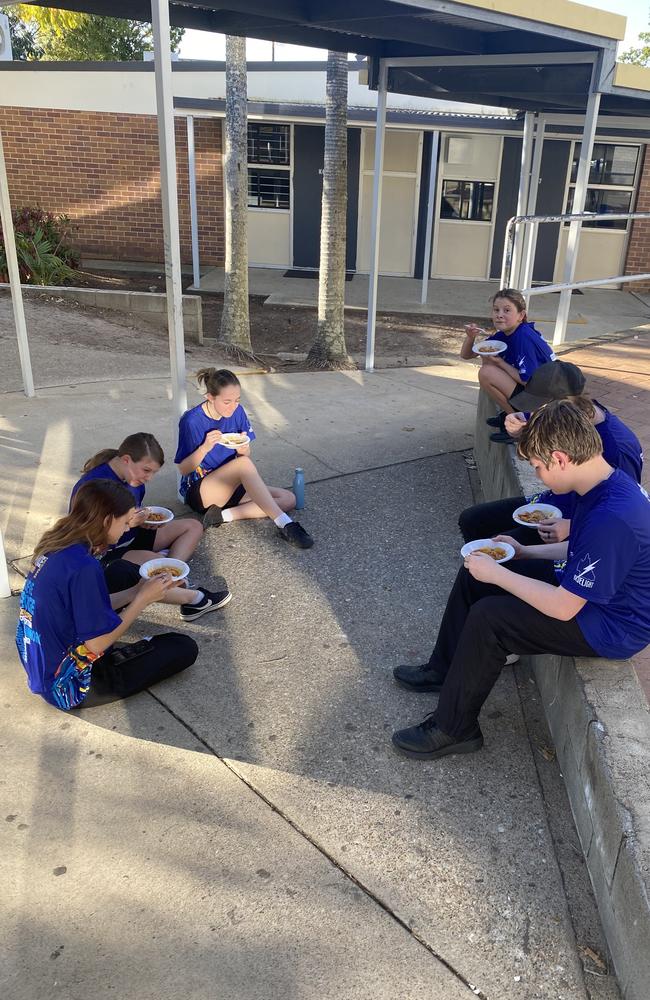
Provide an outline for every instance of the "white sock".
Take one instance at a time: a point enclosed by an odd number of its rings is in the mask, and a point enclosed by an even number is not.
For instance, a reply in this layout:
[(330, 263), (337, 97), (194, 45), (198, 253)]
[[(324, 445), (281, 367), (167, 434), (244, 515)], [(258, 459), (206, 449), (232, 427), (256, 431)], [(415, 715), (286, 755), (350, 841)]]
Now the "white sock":
[(190, 602), (190, 605), (196, 605), (200, 603), (204, 598), (204, 594), (200, 589), (198, 590), (197, 591), (197, 596), (194, 600)]
[(278, 517), (274, 518), (274, 523), (280, 528), (282, 528), (288, 524), (292, 522), (292, 518), (291, 518), (285, 513), (281, 513)]
[(233, 515), (231, 509), (225, 509), (227, 510), (222, 510), (222, 514), (223, 522), (227, 523), (233, 521)]

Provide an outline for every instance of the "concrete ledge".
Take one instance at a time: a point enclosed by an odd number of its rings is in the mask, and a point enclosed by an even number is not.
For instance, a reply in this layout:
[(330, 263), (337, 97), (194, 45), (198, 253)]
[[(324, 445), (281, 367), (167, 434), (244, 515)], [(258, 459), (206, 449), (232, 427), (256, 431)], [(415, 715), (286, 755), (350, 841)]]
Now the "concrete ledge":
[[(21, 285), (24, 297), (36, 297), (44, 295), (102, 309), (110, 309), (137, 315), (145, 315), (150, 319), (159, 319), (159, 325), (166, 328), (167, 322), (166, 317), (167, 307), (166, 294), (136, 291), (119, 291), (61, 286), (45, 286)], [(200, 295), (183, 295), (183, 321), (185, 333), (195, 339), (199, 344), (203, 344), (202, 304)], [(11, 293), (8, 283), (0, 283), (0, 293)]]
[[(562, 657), (549, 655), (530, 658), (554, 742), (618, 980), (625, 1000), (646, 1000), (650, 995), (650, 756), (650, 717), (648, 705), (631, 661)], [(485, 393), (480, 393), (475, 434), (475, 456), (486, 500), (531, 493), (537, 483), (528, 465), (516, 458), (513, 448), (491, 443), (485, 419), (497, 412)]]

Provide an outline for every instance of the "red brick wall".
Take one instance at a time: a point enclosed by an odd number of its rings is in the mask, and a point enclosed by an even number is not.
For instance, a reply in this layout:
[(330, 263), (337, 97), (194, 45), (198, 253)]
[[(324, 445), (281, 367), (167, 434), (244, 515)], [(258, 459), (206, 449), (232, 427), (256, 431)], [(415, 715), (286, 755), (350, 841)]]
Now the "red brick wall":
[[(633, 221), (629, 242), (626, 262), (624, 270), (626, 274), (650, 273), (650, 219)], [(639, 212), (650, 212), (650, 155), (647, 147), (643, 145), (642, 150), (643, 161), (639, 183), (636, 205), (633, 210)], [(624, 289), (633, 291), (646, 292), (650, 291), (650, 283), (645, 281), (622, 285)]]
[[(75, 242), (82, 255), (100, 258), (160, 262), (164, 261), (157, 128), (155, 116), (6, 107), (0, 107), (0, 126), (3, 134), (12, 208), (36, 204), (46, 210), (69, 215), (77, 225)], [(223, 212), (221, 120), (194, 119), (200, 250), (202, 264), (223, 262)], [(176, 135), (181, 253), (184, 262), (191, 262), (191, 246), (186, 124), (184, 119), (176, 119)]]

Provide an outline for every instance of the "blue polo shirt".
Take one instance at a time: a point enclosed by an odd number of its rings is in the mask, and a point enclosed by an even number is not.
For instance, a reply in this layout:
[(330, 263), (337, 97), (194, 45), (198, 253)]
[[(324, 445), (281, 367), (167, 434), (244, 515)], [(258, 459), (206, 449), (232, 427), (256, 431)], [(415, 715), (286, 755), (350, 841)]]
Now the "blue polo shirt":
[(578, 499), (571, 524), (567, 561), (560, 585), (571, 593), (586, 598), (587, 602), (575, 619), (586, 640), (600, 656), (615, 658), (626, 658), (642, 650), (650, 641), (650, 500), (644, 490), (621, 470), (615, 470), (609, 478)]
[[(255, 434), (243, 407), (239, 405), (230, 417), (225, 417), (215, 420), (206, 415), (201, 403), (183, 414), (179, 424), (179, 441), (174, 461), (178, 465), (189, 455), (202, 445), (209, 431), (217, 430), (223, 433), (246, 433), (251, 440), (255, 440)], [(188, 475), (182, 476), (179, 491), (184, 500), (191, 484), (198, 481), (227, 462), (237, 457), (236, 451), (216, 443), (203, 459), (200, 465)]]
[(499, 355), (505, 362), (518, 370), (521, 378), (524, 383), (528, 382), (532, 374), (540, 365), (556, 360), (556, 356), (539, 331), (531, 323), (522, 323), (510, 334), (498, 331), (490, 335), (490, 340), (498, 340), (506, 344), (507, 350)]
[(121, 624), (121, 619), (112, 609), (103, 571), (100, 564), (82, 544), (75, 544), (53, 554), (42, 556), (28, 576), (21, 595), (16, 641), (19, 656), (26, 672), (30, 690), (54, 705), (61, 706), (52, 693), (55, 673), (70, 649), (75, 649), (86, 641), (111, 632)]
[[(620, 469), (637, 482), (641, 482), (643, 463), (643, 453), (641, 444), (636, 436), (627, 425), (594, 399), (594, 403), (604, 412), (604, 419), (594, 426), (601, 438), (603, 447), (603, 457), (612, 467)], [(575, 492), (564, 494), (555, 494), (551, 491), (545, 491), (534, 496), (536, 501), (552, 504), (560, 509), (564, 518), (571, 519), (579, 498)]]
[[(69, 510), (71, 507), (73, 498), (80, 487), (91, 480), (100, 479), (105, 479), (118, 482), (127, 488), (132, 494), (134, 498), (134, 503), (137, 508), (142, 507), (145, 494), (145, 485), (132, 486), (120, 478), (108, 463), (104, 463), (95, 467), (82, 475), (73, 488), (70, 497)], [(135, 536), (135, 529), (128, 529), (120, 538), (116, 544), (109, 546), (109, 549), (123, 548), (129, 545)]]

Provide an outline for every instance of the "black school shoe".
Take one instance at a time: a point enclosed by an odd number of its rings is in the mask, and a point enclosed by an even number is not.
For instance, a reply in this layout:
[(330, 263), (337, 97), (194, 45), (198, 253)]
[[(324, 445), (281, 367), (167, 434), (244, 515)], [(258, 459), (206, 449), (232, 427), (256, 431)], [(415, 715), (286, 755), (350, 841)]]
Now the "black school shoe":
[(307, 549), (313, 546), (314, 540), (297, 521), (292, 521), (281, 528), (278, 528), (278, 531), (283, 538), (291, 544), (302, 549)]
[(486, 418), (486, 423), (488, 426), (498, 428), (505, 431), (505, 419), (506, 415), (504, 411), (503, 411), (498, 414), (492, 417)]
[(231, 601), (232, 597), (232, 593), (228, 590), (217, 592), (211, 592), (201, 587), (200, 589), (204, 595), (203, 599), (197, 604), (192, 605), (190, 604), (181, 605), (180, 610), (180, 615), (183, 621), (192, 621), (211, 611), (219, 609), (223, 607)]
[(482, 749), (484, 741), (482, 733), (478, 725), (470, 736), (462, 740), (457, 739), (448, 735), (438, 728), (432, 712), (419, 725), (395, 732), (392, 737), (393, 745), (403, 754), (411, 758), (425, 760), (436, 759), (447, 755), (472, 753)]
[(216, 505), (211, 505), (206, 511), (203, 517), (203, 526), (204, 530), (213, 527), (217, 527), (224, 523), (223, 522), (222, 509)]
[(427, 664), (414, 666), (400, 665), (394, 668), (393, 675), (397, 683), (401, 686), (416, 692), (439, 692), (442, 688), (445, 678), (438, 671)]
[(489, 434), (490, 440), (496, 443), (510, 444), (514, 444), (515, 440), (505, 430)]

